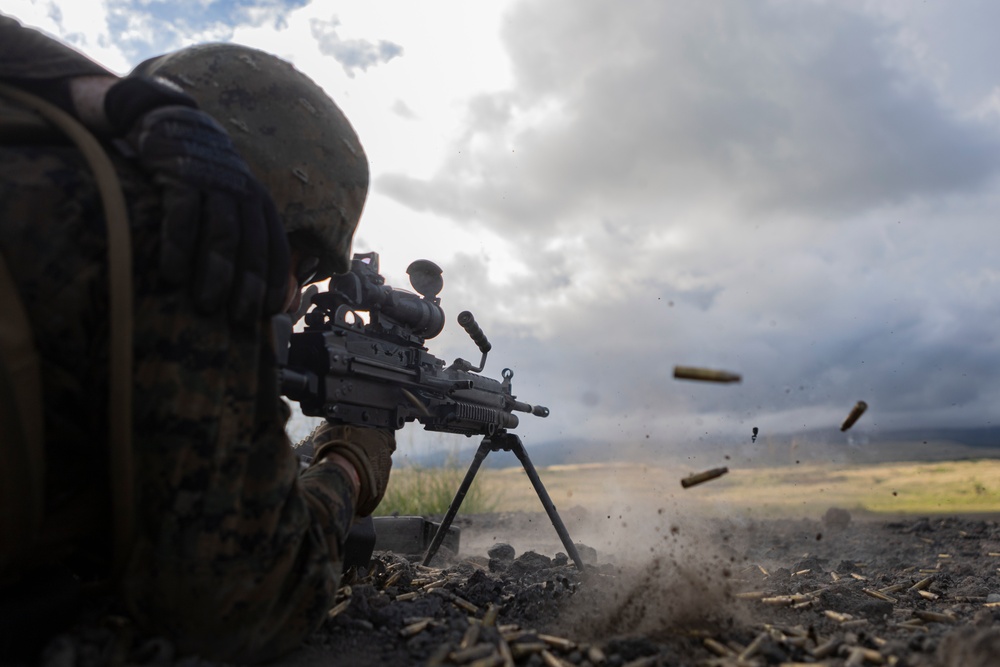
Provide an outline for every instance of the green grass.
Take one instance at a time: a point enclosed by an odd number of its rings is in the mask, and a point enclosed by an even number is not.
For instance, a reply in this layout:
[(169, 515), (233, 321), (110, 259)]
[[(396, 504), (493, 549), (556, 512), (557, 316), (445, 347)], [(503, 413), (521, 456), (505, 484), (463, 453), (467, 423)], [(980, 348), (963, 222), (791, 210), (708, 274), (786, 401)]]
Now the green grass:
[[(386, 493), (374, 514), (378, 516), (393, 515), (438, 515), (446, 513), (467, 471), (455, 462), (448, 462), (444, 467), (432, 468), (417, 466), (393, 469)], [(481, 472), (473, 482), (460, 507), (459, 514), (489, 513), (502, 509), (503, 492), (497, 485), (487, 482)]]
[[(538, 468), (538, 473), (553, 502), (560, 510), (577, 506), (600, 513), (613, 503), (642, 507), (664, 507), (672, 498), (685, 503), (686, 510), (727, 514), (748, 512), (755, 516), (820, 516), (831, 506), (891, 515), (977, 512), (1000, 513), (1000, 459), (981, 459), (940, 462), (902, 462), (867, 464), (809, 464), (746, 468), (733, 465), (728, 475), (688, 490), (681, 489), (680, 479), (696, 470), (683, 465), (661, 466), (626, 463), (563, 465)], [(377, 514), (431, 515), (445, 513), (466, 472), (453, 462), (444, 468), (403, 468), (393, 470), (385, 501), (378, 508)], [(542, 507), (522, 468), (480, 470), (460, 510), (465, 513), (485, 513), (499, 511), (541, 511)]]

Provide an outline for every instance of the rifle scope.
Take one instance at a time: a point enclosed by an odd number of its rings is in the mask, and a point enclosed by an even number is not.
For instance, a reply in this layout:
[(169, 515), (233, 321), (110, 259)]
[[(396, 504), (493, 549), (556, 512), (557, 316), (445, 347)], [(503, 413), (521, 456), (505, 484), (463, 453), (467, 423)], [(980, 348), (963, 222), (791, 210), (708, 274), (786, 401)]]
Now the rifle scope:
[(440, 305), (432, 301), (403, 290), (393, 288), (381, 305), (381, 313), (420, 336), (427, 339), (437, 336), (443, 329), (445, 322), (445, 315)]

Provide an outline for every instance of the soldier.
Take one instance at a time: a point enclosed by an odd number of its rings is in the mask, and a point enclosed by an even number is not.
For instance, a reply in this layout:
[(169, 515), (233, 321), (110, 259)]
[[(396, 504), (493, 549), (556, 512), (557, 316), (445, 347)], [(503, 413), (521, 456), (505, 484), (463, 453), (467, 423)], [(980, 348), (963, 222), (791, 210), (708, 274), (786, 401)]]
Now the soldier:
[[(265, 661), (293, 648), (322, 621), (339, 584), (343, 541), (354, 519), (371, 514), (384, 493), (395, 447), (392, 431), (325, 425), (313, 433), (314, 461), (302, 474), (284, 430), (290, 410), (279, 397), (268, 315), (276, 310), (295, 311), (301, 286), (348, 269), (351, 241), (368, 189), (368, 161), (353, 129), (334, 102), (310, 79), (273, 55), (233, 44), (191, 47), (145, 63), (121, 81), (77, 54), (0, 16), (0, 78), (54, 101), (100, 134), (125, 197), (130, 231), (132, 306), (131, 442), (134, 525), (112, 570), (112, 544), (121, 540), (120, 499), (115, 493), (114, 417), (109, 417), (109, 358), (117, 353), (109, 327), (109, 238), (99, 192), (100, 183), (77, 147), (58, 135), (0, 132), (0, 251), (23, 309), (39, 359), (44, 433), (44, 515), (29, 544), (0, 540), (0, 599), (31, 622), (27, 601), (40, 606), (50, 631), (55, 609), (69, 602), (67, 580), (111, 580), (118, 599), (144, 632), (169, 637), (180, 651), (225, 661)], [(11, 527), (17, 506), (0, 506), (0, 529)], [(5, 109), (24, 113), (24, 105), (7, 100)], [(286, 237), (276, 237), (272, 221), (280, 221)], [(16, 45), (30, 44), (31, 58)], [(9, 631), (15, 618), (0, 618)], [(38, 66), (39, 77), (23, 69)]]

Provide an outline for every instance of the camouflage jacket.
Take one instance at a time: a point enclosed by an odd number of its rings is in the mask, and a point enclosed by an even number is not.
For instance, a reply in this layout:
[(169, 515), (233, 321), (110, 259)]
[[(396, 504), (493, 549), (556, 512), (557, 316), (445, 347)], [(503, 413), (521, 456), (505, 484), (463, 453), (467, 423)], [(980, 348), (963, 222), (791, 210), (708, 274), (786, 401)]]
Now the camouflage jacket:
[[(224, 311), (212, 316), (197, 315), (189, 291), (162, 286), (157, 277), (161, 208), (158, 192), (141, 174), (116, 157), (128, 205), (132, 235), (134, 288), (134, 336), (133, 437), (140, 522), (137, 543), (120, 588), (125, 603), (145, 630), (172, 638), (180, 650), (231, 661), (263, 661), (295, 647), (324, 617), (339, 583), (342, 543), (354, 517), (349, 482), (340, 467), (320, 464), (302, 474), (284, 430), (289, 411), (278, 395), (269, 325), (246, 329), (235, 328)], [(0, 245), (25, 304), (41, 356), (45, 406), (47, 516), (60, 519), (49, 529), (52, 555), (93, 543), (87, 554), (107, 557), (107, 465), (108, 313), (105, 224), (95, 185), (80, 155), (71, 146), (0, 146)]]

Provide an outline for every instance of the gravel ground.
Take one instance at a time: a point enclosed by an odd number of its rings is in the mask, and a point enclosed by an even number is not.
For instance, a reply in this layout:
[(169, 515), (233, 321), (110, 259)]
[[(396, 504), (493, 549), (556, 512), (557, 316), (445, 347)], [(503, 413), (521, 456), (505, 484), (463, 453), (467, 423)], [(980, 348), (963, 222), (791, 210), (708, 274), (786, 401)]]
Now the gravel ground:
[[(347, 588), (324, 629), (282, 664), (295, 666), (340, 664), (361, 665), (594, 665), (638, 667), (642, 665), (932, 665), (974, 667), (1000, 664), (1000, 526), (988, 517), (861, 519), (833, 508), (816, 520), (693, 520), (688, 524), (649, 521), (635, 530), (657, 534), (658, 549), (638, 540), (619, 546), (617, 555), (582, 545), (586, 569), (581, 573), (557, 550), (519, 551), (495, 538), (547, 526), (544, 515), (521, 514), (462, 517), (463, 540), (474, 543), (493, 540), (480, 555), (476, 548), (435, 568), (425, 568), (391, 554), (381, 553), (371, 574)], [(574, 516), (577, 527), (593, 517)]]
[[(429, 569), (393, 553), (378, 552), (369, 571), (350, 578), (322, 629), (300, 650), (277, 663), (288, 667), (417, 665), (528, 666), (591, 665), (598, 666), (875, 665), (973, 667), (1000, 664), (1000, 527), (993, 517), (861, 518), (833, 508), (824, 517), (799, 520), (675, 519), (661, 509), (649, 517), (593, 516), (580, 509), (563, 513), (587, 565), (582, 573), (567, 559), (544, 515), (527, 513), (460, 516), (456, 523), (463, 530), (460, 555), (442, 554)], [(78, 631), (51, 644), (48, 665), (95, 664), (123, 647), (109, 648), (112, 631), (106, 626)], [(176, 660), (166, 642), (132, 640), (125, 653), (130, 664), (208, 665), (194, 657)]]

